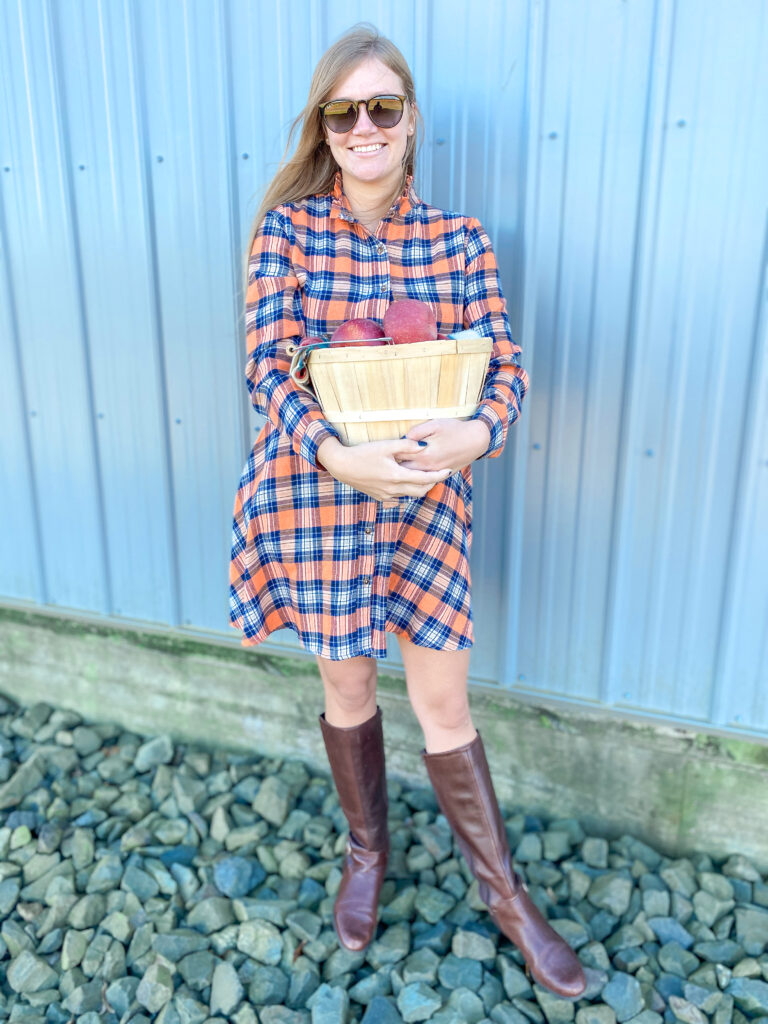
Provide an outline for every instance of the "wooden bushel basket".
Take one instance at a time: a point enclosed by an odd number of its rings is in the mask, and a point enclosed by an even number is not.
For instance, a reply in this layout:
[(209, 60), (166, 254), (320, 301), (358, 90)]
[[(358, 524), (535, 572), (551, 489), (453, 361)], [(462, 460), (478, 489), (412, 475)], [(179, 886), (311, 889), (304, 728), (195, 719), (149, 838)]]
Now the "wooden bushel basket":
[(399, 439), (414, 425), (429, 419), (447, 417), (467, 419), (476, 411), (488, 368), (493, 345), (493, 338), (476, 336), (459, 336), (417, 343), (360, 347), (339, 347), (319, 348), (309, 354), (307, 363), (315, 395), (327, 420), (331, 422), (347, 445), (370, 441)]

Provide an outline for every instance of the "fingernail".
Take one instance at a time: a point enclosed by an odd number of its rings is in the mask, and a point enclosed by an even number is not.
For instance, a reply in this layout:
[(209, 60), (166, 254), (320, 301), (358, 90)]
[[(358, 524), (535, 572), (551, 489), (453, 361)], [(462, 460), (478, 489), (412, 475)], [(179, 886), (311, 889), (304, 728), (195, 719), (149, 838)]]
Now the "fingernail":
[(428, 443), (425, 441), (420, 440), (418, 443), (421, 446), (427, 446)]

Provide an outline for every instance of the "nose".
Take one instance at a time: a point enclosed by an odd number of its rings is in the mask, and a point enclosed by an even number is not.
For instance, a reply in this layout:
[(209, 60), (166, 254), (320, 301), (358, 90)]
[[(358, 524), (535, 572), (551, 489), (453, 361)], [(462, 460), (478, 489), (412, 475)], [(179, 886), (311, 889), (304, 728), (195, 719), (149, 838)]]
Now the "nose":
[(373, 129), (374, 131), (378, 130), (371, 120), (368, 113), (367, 102), (363, 101), (358, 104), (358, 117), (356, 123), (353, 127), (353, 133), (361, 130), (367, 134)]

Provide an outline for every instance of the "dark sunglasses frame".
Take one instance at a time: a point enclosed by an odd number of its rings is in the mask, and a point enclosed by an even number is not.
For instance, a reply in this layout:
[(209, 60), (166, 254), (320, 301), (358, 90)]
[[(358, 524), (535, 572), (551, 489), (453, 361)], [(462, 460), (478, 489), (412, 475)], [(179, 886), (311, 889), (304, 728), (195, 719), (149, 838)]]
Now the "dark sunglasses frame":
[[(352, 100), (342, 97), (318, 104), (323, 122), (328, 129), (338, 134), (345, 134), (353, 129), (359, 117), (360, 104), (365, 104), (371, 122), (379, 128), (394, 128), (402, 119), (407, 96), (396, 94), (378, 94), (367, 99)], [(393, 124), (379, 125), (376, 118), (371, 112), (370, 104), (375, 100), (384, 99), (391, 100), (397, 98), (401, 104), (399, 116)], [(343, 102), (353, 106), (355, 113), (355, 118), (349, 128), (341, 129), (333, 128), (326, 118), (326, 109), (329, 105)]]

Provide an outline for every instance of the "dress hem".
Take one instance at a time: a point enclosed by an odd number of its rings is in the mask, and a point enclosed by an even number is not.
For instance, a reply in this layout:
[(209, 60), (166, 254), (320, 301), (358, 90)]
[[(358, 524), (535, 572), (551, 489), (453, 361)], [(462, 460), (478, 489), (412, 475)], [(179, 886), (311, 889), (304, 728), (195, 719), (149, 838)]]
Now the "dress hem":
[[(361, 651), (357, 653), (352, 653), (343, 658), (336, 658), (322, 650), (315, 650), (311, 643), (303, 639), (301, 633), (295, 625), (287, 622), (262, 635), (247, 636), (244, 632), (240, 642), (243, 648), (249, 648), (261, 644), (271, 635), (284, 629), (289, 629), (297, 635), (304, 650), (329, 660), (338, 661), (348, 660), (355, 657), (367, 657), (385, 661), (388, 657), (388, 653), (386, 648), (380, 651)], [(433, 647), (417, 643), (412, 633), (406, 629), (397, 629), (387, 625), (384, 632), (405, 636), (416, 646), (426, 649), (449, 652), (470, 649), (474, 646), (474, 639), (459, 643), (454, 646)], [(230, 625), (242, 632), (241, 620), (230, 621)]]

